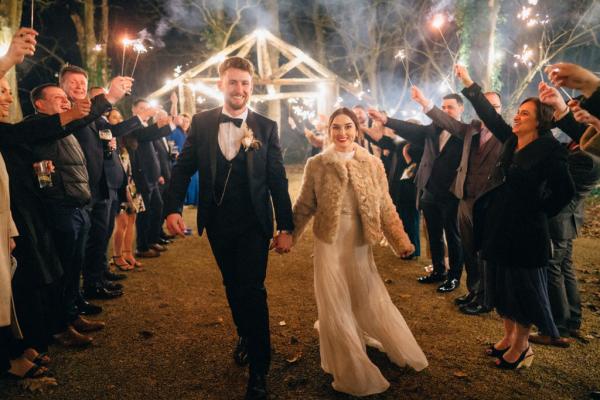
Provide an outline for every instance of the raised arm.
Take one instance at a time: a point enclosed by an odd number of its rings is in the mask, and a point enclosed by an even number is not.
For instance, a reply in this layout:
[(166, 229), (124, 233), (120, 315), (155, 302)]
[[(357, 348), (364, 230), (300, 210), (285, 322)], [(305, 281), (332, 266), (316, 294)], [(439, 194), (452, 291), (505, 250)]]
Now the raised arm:
[(381, 122), (385, 126), (395, 131), (395, 133), (406, 140), (419, 146), (424, 146), (425, 139), (434, 132), (431, 125), (425, 126), (412, 123), (400, 120), (389, 118), (383, 114), (373, 109), (369, 109), (368, 114), (373, 120)]
[(480, 119), (486, 126), (501, 142), (504, 142), (513, 136), (512, 128), (494, 108), (489, 102), (483, 94), (480, 86), (472, 81), (465, 67), (460, 65), (455, 65), (455, 71), (456, 75), (462, 82), (465, 87), (462, 91), (463, 95), (470, 101)]

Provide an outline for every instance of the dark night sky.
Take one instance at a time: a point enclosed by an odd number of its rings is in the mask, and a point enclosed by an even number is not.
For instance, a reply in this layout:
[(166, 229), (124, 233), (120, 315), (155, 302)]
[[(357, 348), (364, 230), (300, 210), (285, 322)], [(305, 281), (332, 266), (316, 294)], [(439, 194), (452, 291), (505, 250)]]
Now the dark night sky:
[[(47, 48), (54, 49), (56, 54), (67, 62), (81, 66), (81, 57), (76, 42), (76, 33), (69, 14), (74, 1), (59, 1), (56, 5), (50, 6), (36, 13), (34, 25), (39, 32), (38, 42)], [(193, 54), (172, 55), (170, 49), (181, 39), (176, 32), (171, 32), (164, 37), (165, 47), (155, 49), (144, 58), (140, 59), (135, 74), (136, 81), (132, 98), (142, 96), (158, 88), (171, 73), (176, 65), (189, 62), (192, 66)], [(136, 1), (126, 0), (111, 0), (109, 44), (108, 50), (111, 61), (113, 75), (120, 73), (122, 55), (120, 47), (114, 45), (126, 34), (132, 38), (145, 27), (153, 32), (157, 21), (134, 11), (139, 7)], [(19, 93), (24, 115), (31, 114), (33, 110), (29, 101), (29, 93), (32, 88), (42, 83), (56, 81), (56, 74), (62, 63), (50, 56), (40, 46), (31, 62), (27, 62), (19, 67)], [(22, 25), (29, 25), (29, 5), (26, 4), (23, 14)], [(130, 51), (127, 58), (130, 67), (126, 71), (131, 71), (134, 58)]]

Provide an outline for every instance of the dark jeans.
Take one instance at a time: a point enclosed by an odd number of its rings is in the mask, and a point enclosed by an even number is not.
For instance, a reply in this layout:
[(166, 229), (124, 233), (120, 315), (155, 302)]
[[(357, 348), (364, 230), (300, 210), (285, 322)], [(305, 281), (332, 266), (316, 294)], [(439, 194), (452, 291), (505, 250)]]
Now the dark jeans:
[(51, 227), (59, 258), (63, 267), (64, 274), (57, 291), (59, 299), (60, 307), (56, 329), (63, 332), (70, 323), (78, 317), (77, 303), (80, 297), (80, 280), (85, 258), (85, 251), (91, 224), (88, 211), (82, 208), (48, 204), (48, 214), (51, 221)]
[(270, 343), (269, 318), (267, 302), (267, 294), (264, 282), (266, 275), (269, 241), (258, 224), (254, 227), (236, 234), (220, 235), (213, 230), (207, 230), (208, 238), (214, 255), (222, 275), (227, 297), (239, 336), (247, 338), (248, 342), (248, 354), (251, 372), (266, 374), (269, 368), (271, 348)]
[(549, 262), (548, 275), (548, 293), (553, 316), (557, 327), (561, 335), (568, 336), (569, 330), (578, 330), (581, 325), (582, 314), (581, 305), (581, 300), (572, 261), (572, 239), (558, 240), (552, 239), (553, 255)]
[(404, 229), (415, 248), (414, 256), (420, 256), (420, 214), (415, 205), (404, 205), (402, 204), (397, 207), (397, 211), (403, 223)]
[(106, 249), (104, 253), (104, 271), (108, 272), (108, 261), (106, 255), (108, 251), (109, 244), (114, 230), (115, 222), (116, 217), (120, 210), (121, 201), (120, 201), (117, 190), (109, 188), (109, 199), (108, 224), (106, 242)]
[(162, 212), (163, 204), (158, 185), (150, 186), (149, 193), (142, 193), (145, 206), (145, 211), (138, 214), (136, 219), (137, 239), (137, 251), (147, 251), (151, 245), (159, 242), (160, 238), (160, 234), (162, 230), (163, 218)]
[(475, 200), (474, 198), (465, 198), (460, 200), (458, 208), (458, 223), (463, 252), (464, 261), (467, 278), (467, 287), (469, 292), (475, 295), (475, 300), (479, 304), (483, 304), (483, 286), (481, 283), (481, 268), (478, 262), (478, 258), (476, 252), (474, 242), (473, 219), (473, 207)]
[(420, 201), (420, 206), (423, 212), (427, 227), (432, 257), (432, 261), (434, 272), (442, 274), (445, 272), (444, 253), (444, 233), (447, 240), (450, 269), (447, 275), (449, 279), (460, 279), (462, 272), (462, 265), (463, 261), (461, 240), (457, 225), (457, 212), (459, 200), (454, 197), (435, 198), (430, 193), (427, 197), (424, 193)]
[(90, 288), (103, 286), (106, 258), (107, 240), (109, 221), (109, 205), (110, 203), (108, 199), (94, 200), (91, 207), (90, 217), (91, 225), (87, 242), (86, 247), (84, 269), (83, 268), (84, 287)]

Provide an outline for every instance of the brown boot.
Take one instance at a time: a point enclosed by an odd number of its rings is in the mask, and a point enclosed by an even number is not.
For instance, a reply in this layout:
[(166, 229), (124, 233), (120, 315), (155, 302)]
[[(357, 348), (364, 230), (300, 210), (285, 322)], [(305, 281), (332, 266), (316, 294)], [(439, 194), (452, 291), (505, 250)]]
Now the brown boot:
[(83, 332), (85, 333), (89, 332), (93, 332), (101, 330), (105, 327), (105, 323), (100, 321), (94, 321), (86, 319), (81, 316), (79, 316), (76, 320), (72, 322), (72, 326), (79, 332)]
[(69, 327), (63, 332), (54, 336), (57, 342), (66, 347), (82, 347), (90, 345), (93, 341), (93, 338), (89, 336), (83, 335), (76, 330), (73, 326), (69, 325)]
[(570, 347), (572, 339), (563, 337), (555, 338), (550, 337), (552, 336), (543, 335), (539, 333), (533, 333), (529, 335), (529, 341), (536, 344), (553, 346), (557, 347), (566, 348)]

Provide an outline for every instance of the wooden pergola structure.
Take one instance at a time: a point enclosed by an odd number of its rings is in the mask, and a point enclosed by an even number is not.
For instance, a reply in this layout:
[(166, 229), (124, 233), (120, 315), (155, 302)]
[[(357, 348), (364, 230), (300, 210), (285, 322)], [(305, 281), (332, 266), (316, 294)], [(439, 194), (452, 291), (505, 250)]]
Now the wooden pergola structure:
[[(194, 114), (196, 109), (196, 100), (200, 95), (222, 102), (222, 96), (216, 85), (219, 79), (215, 68), (226, 58), (233, 55), (251, 59), (255, 64), (257, 74), (254, 78), (254, 91), (252, 102), (269, 102), (269, 116), (280, 123), (280, 100), (309, 98), (316, 100), (318, 113), (328, 115), (338, 101), (340, 88), (352, 94), (359, 100), (368, 97), (359, 87), (341, 78), (298, 48), (288, 44), (265, 29), (258, 29), (215, 54), (200, 64), (188, 70), (177, 77), (168, 81), (164, 86), (147, 96), (150, 99), (158, 99), (177, 89), (182, 111)], [(210, 72), (216, 75), (211, 76)]]

